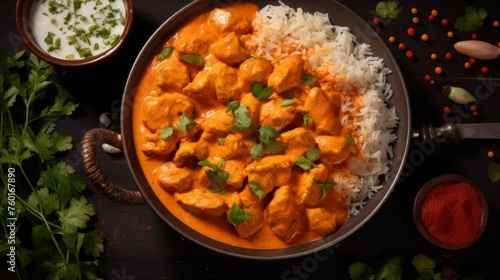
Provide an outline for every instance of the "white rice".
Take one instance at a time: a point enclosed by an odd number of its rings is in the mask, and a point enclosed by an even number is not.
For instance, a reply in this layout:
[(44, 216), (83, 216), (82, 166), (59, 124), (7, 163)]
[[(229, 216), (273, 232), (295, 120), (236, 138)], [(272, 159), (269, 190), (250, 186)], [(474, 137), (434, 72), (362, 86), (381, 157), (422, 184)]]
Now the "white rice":
[[(387, 102), (393, 93), (385, 77), (391, 72), (384, 64), (383, 59), (373, 56), (370, 45), (356, 42), (355, 36), (345, 27), (332, 25), (327, 14), (318, 13), (310, 14), (299, 8), (296, 10), (287, 6), (282, 1), (277, 5), (269, 5), (260, 10), (256, 18), (253, 22), (254, 30), (253, 42), (257, 51), (257, 55), (263, 56), (273, 60), (279, 60), (294, 54), (300, 54), (306, 62), (306, 66), (313, 70), (326, 66), (331, 76), (343, 82), (336, 89), (343, 94), (341, 110), (347, 115), (341, 119), (342, 126), (353, 125), (355, 129), (355, 138), (365, 157), (350, 157), (348, 170), (334, 173), (335, 190), (346, 194), (348, 204), (350, 208), (349, 215), (356, 215), (373, 195), (382, 188), (381, 178), (386, 178), (390, 167), (393, 154), (391, 144), (397, 139), (394, 130), (398, 123), (398, 119), (395, 108), (389, 108)], [(351, 85), (355, 86), (362, 97), (363, 108), (360, 110), (353, 106)]]

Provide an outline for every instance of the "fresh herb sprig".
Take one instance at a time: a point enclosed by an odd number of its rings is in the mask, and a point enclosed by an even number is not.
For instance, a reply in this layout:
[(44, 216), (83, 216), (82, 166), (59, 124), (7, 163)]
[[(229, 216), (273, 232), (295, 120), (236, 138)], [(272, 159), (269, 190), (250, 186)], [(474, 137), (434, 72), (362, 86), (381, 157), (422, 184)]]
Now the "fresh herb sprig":
[[(61, 117), (71, 115), (78, 106), (67, 92), (57, 85), (51, 86), (50, 78), (55, 68), (31, 54), (27, 59), (23, 52), (13, 55), (0, 49), (0, 68), (3, 74), (0, 78), (0, 141), (1, 145), (0, 169), (3, 183), (0, 187), (0, 193), (4, 194), (15, 190), (15, 209), (8, 208), (9, 204), (6, 194), (0, 198), (0, 219), (3, 232), (10, 235), (7, 218), (17, 218), (16, 231), (31, 231), (32, 242), (25, 242), (16, 233), (16, 238), (8, 241), (4, 239), (0, 240), (0, 254), (3, 258), (11, 248), (15, 245), (17, 277), (21, 279), (20, 269), (32, 266), (46, 277), (52, 279), (99, 279), (95, 274), (98, 264), (98, 258), (103, 251), (103, 238), (98, 230), (93, 230), (88, 227), (88, 222), (95, 214), (95, 207), (84, 197), (85, 183), (75, 173), (74, 169), (64, 162), (59, 162), (56, 157), (58, 153), (70, 150), (73, 146), (71, 137), (58, 133), (55, 129), (56, 123)], [(55, 95), (52, 105), (46, 106), (42, 110), (34, 111), (40, 106), (39, 97), (45, 93), (49, 94), (55, 91)], [(8, 185), (7, 173), (14, 170), (15, 184)], [(31, 251), (21, 245), (33, 243), (34, 247)], [(40, 166), (39, 176), (35, 175), (33, 166)], [(30, 171), (26, 165), (26, 160), (30, 160)]]
[(283, 143), (277, 140), (280, 136), (279, 131), (275, 127), (271, 126), (262, 126), (257, 132), (259, 142), (252, 147), (250, 152), (251, 156), (255, 159), (260, 159), (262, 156), (265, 147), (270, 153), (276, 153), (283, 147)]

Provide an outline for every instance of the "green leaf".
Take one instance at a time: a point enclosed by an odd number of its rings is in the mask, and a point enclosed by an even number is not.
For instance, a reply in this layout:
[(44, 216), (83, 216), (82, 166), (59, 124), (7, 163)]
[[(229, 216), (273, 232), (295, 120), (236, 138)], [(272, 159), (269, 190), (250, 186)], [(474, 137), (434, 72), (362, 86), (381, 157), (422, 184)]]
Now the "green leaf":
[(314, 161), (318, 160), (321, 154), (321, 150), (319, 148), (315, 147), (307, 151), (306, 156), (306, 158), (312, 161)]
[(253, 159), (260, 159), (262, 157), (263, 151), (263, 144), (259, 142), (259, 143), (256, 144), (251, 148), (250, 153)]
[(389, 18), (394, 19), (396, 19), (399, 13), (399, 9), (398, 4), (394, 1), (382, 1), (377, 4), (375, 11), (378, 16), (383, 19)]
[(328, 191), (333, 188), (334, 180), (333, 178), (329, 178), (323, 183), (318, 181), (314, 179), (313, 178), (313, 183), (321, 187), (322, 191), (322, 195), (321, 199), (323, 199), (325, 198)]
[(316, 77), (305, 72), (303, 72), (301, 77), (302, 85), (304, 85), (305, 86), (315, 84), (313, 83), (317, 80)]
[(174, 128), (172, 126), (168, 125), (161, 128), (160, 133), (160, 138), (164, 140), (168, 139), (173, 133), (174, 132)]
[(59, 200), (56, 194), (52, 193), (49, 193), (49, 189), (47, 187), (43, 187), (35, 192), (31, 193), (28, 198), (27, 203), (32, 207), (36, 209), (40, 208), (43, 212), (44, 216), (48, 216), (55, 212), (55, 211), (59, 209)]
[(187, 63), (190, 64), (194, 65), (201, 66), (204, 64), (204, 58), (198, 55), (181, 55), (181, 59)]
[(478, 8), (477, 11), (475, 7), (467, 7), (465, 11), (465, 14), (459, 17), (455, 22), (455, 28), (456, 28), (460, 31), (464, 32), (465, 31), (474, 31), (478, 29), (483, 26), (483, 21), (487, 16), (487, 11), (483, 8)]
[(354, 146), (356, 145), (355, 141), (352, 135), (348, 135), (347, 134), (346, 139), (349, 144), (349, 145)]
[(262, 87), (259, 83), (253, 83), (251, 91), (252, 91), (252, 95), (259, 100), (265, 100), (269, 98), (272, 94), (273, 93), (273, 89), (271, 87), (267, 87), (263, 88)]
[(86, 224), (89, 220), (91, 216), (95, 215), (95, 209), (93, 205), (88, 203), (88, 202), (83, 196), (79, 198), (72, 198), (67, 209), (62, 210), (58, 212), (58, 218), (62, 225), (64, 232), (69, 233), (75, 233), (78, 229), (85, 228)]
[(292, 99), (282, 99), (280, 103), (280, 107), (284, 107), (293, 106), (296, 104), (296, 100)]
[(97, 258), (104, 252), (104, 239), (99, 230), (93, 230), (85, 234), (85, 236), (83, 240), (82, 249), (84, 254), (92, 257)]
[(230, 210), (229, 211), (229, 217), (228, 222), (233, 225), (238, 225), (243, 223), (247, 220), (251, 219), (252, 215), (248, 213), (245, 213), (237, 204), (233, 204)]
[(252, 119), (249, 113), (248, 112), (248, 108), (246, 104), (241, 104), (237, 103), (238, 106), (234, 109), (236, 103), (230, 102), (228, 104), (228, 108), (231, 108), (234, 121), (232, 126), (230, 128), (231, 130), (238, 131), (243, 131), (249, 129), (252, 123)]
[(276, 153), (284, 147), (282, 142), (275, 140), (281, 136), (278, 131), (275, 127), (271, 126), (263, 126), (256, 132), (258, 133), (259, 143), (253, 146), (250, 152), (253, 158), (256, 159), (260, 158), (262, 156), (263, 148), (264, 147), (271, 153)]
[(180, 115), (180, 120), (178, 124), (176, 124), (176, 127), (180, 130), (186, 134), (188, 134), (194, 130), (195, 129), (194, 124), (194, 122), (184, 113), (182, 113), (181, 117)]
[(349, 270), (350, 279), (353, 280), (373, 280), (375, 277), (372, 267), (362, 262), (357, 262), (350, 265)]
[(432, 280), (436, 274), (435, 270), (436, 264), (434, 260), (428, 256), (424, 254), (418, 254), (413, 257), (411, 263), (416, 269), (420, 276), (420, 280)]
[(493, 183), (497, 183), (500, 179), (500, 164), (495, 162), (490, 162), (488, 165), (488, 176), (489, 180)]
[(303, 124), (306, 126), (310, 125), (309, 124), (310, 117), (309, 112), (305, 111), (303, 112), (301, 112), (303, 119)]
[(68, 116), (72, 114), (76, 108), (80, 105), (73, 102), (72, 96), (58, 85), (56, 85), (58, 92), (55, 99), (54, 103), (49, 107), (45, 107), (41, 112), (39, 116), (49, 122), (55, 122), (64, 116)]
[(313, 148), (308, 151), (305, 155), (306, 156), (301, 156), (295, 160), (295, 164), (297, 165), (305, 171), (317, 166), (314, 162), (315, 161), (319, 159), (321, 152), (318, 148)]
[(204, 166), (209, 168), (213, 170), (206, 170), (205, 172), (207, 176), (209, 179), (217, 184), (217, 187), (221, 187), (221, 186), (229, 176), (229, 174), (227, 171), (223, 170), (224, 159), (223, 159), (216, 165), (207, 160), (199, 161), (198, 164), (200, 166)]
[(264, 188), (262, 186), (259, 182), (255, 181), (249, 181), (248, 183), (249, 187), (253, 193), (257, 196), (259, 200), (262, 198), (265, 192)]
[(401, 279), (402, 272), (400, 264), (400, 257), (394, 256), (388, 259), (380, 269), (376, 276), (376, 279), (395, 280), (401, 280), (402, 278)]
[(174, 50), (174, 48), (170, 46), (168, 47), (166, 47), (161, 50), (157, 57), (159, 61), (160, 60), (164, 60), (170, 57), (171, 53), (172, 54)]

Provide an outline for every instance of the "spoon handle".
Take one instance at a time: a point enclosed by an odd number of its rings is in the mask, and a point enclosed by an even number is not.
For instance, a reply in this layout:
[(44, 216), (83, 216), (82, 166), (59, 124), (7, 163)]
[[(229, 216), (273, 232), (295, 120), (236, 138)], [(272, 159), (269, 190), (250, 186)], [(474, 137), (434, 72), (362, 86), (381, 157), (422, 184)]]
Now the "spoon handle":
[(460, 41), (454, 44), (454, 48), (460, 53), (477, 59), (483, 60), (487, 60), (496, 59), (500, 54), (500, 48), (496, 46), (486, 42), (477, 40), (463, 40), (465, 41)]

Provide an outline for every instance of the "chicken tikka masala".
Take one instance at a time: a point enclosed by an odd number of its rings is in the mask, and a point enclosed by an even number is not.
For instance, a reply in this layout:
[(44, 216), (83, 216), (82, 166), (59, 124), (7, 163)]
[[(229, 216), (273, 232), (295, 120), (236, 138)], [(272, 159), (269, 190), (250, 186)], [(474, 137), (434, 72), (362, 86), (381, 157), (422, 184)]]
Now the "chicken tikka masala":
[(344, 193), (335, 190), (332, 174), (346, 168), (345, 160), (358, 151), (349, 127), (341, 126), (340, 94), (335, 90), (335, 81), (330, 80), (320, 71), (312, 71), (301, 55), (292, 55), (279, 61), (255, 55), (252, 43), (252, 22), (258, 10), (257, 6), (247, 3), (216, 9), (198, 15), (183, 26), (166, 41), (145, 70), (135, 96), (133, 115), (135, 143), (143, 170), (157, 196), (176, 217), (200, 233), (225, 243), (248, 248), (281, 248), (307, 242), (330, 234), (337, 230), (349, 216)]

